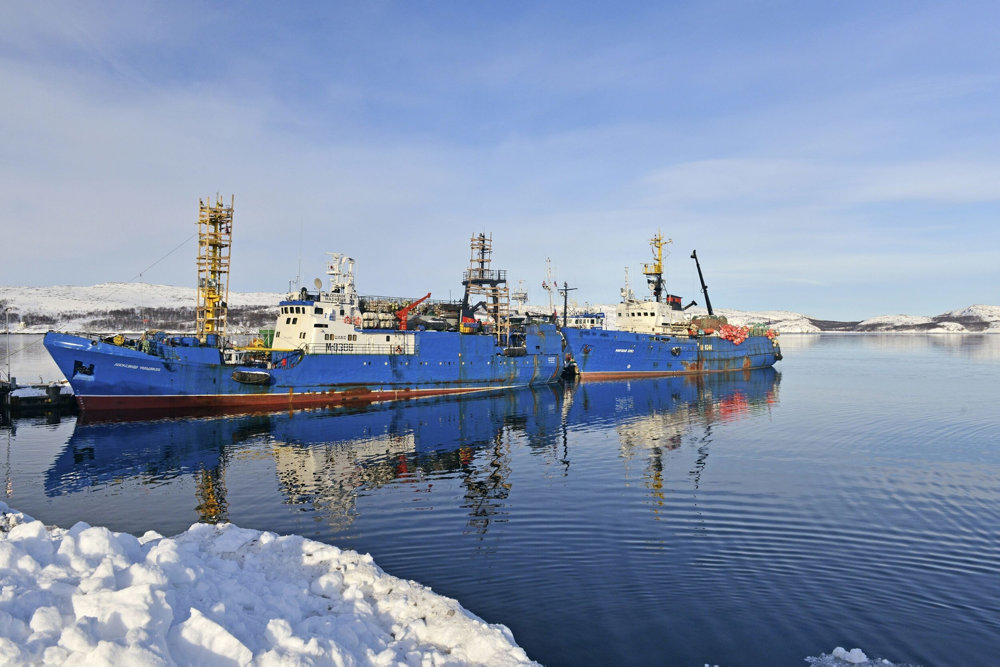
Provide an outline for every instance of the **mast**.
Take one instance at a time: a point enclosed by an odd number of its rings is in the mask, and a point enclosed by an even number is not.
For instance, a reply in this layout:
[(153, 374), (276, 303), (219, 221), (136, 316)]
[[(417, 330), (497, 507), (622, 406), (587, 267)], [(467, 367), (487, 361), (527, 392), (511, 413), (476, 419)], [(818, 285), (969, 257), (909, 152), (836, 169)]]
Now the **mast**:
[(664, 290), (663, 271), (663, 248), (672, 242), (671, 238), (664, 240), (661, 233), (659, 232), (650, 240), (650, 244), (653, 251), (654, 262), (650, 264), (643, 264), (643, 272), (647, 277), (649, 286), (653, 293), (656, 302), (660, 302)]
[(548, 314), (552, 314), (554, 311), (553, 292), (558, 290), (558, 284), (553, 274), (551, 264), (551, 260), (548, 256), (546, 259), (546, 265), (545, 278), (542, 283), (542, 287), (548, 294), (548, 299), (549, 305), (548, 310)]
[(198, 282), (196, 312), (196, 336), (204, 344), (209, 334), (216, 334), (218, 343), (225, 334), (227, 315), (230, 255), (234, 196), (227, 207), (218, 195), (215, 203), (199, 200), (199, 247), (197, 259)]
[(568, 293), (579, 288), (569, 288), (567, 283), (564, 280), (563, 287), (558, 290), (563, 296), (563, 325), (564, 329), (567, 325), (568, 299)]
[(517, 289), (511, 292), (511, 300), (523, 306), (527, 301), (527, 292), (524, 286), (524, 280), (519, 280)]
[[(471, 238), (471, 252), (469, 268), (465, 271), (462, 283), (465, 289), (461, 306), (461, 319), (473, 318), (476, 308), (484, 304), (488, 315), (493, 322), (498, 343), (503, 345), (507, 340), (509, 329), (510, 297), (506, 281), (506, 271), (490, 269), (492, 251), (492, 236), (481, 233)], [(472, 297), (477, 295), (483, 297), (484, 301), (472, 304)]]
[(702, 289), (702, 291), (705, 297), (707, 310), (710, 317), (714, 316), (714, 314), (707, 290), (707, 285), (705, 284), (701, 268), (696, 254), (696, 250), (692, 250), (691, 258), (695, 260), (700, 282)]

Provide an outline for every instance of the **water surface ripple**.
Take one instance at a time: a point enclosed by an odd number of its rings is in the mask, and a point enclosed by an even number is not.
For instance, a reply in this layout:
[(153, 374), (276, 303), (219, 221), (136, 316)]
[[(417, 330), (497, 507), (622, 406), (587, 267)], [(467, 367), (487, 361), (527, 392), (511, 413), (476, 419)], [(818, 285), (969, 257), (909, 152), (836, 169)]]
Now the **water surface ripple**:
[[(1000, 413), (995, 408), (995, 389), (1000, 379), (1000, 336), (786, 336), (781, 369), (704, 378), (589, 383), (474, 397), (355, 408), (219, 418), (87, 424), (69, 418), (21, 419), (5, 430), (6, 502), (40, 519), (66, 527), (80, 520), (138, 534), (150, 529), (173, 535), (196, 521), (232, 521), (249, 528), (297, 534), (369, 553), (390, 573), (427, 584), (492, 622), (506, 623), (530, 656), (548, 665), (615, 664), (795, 664), (842, 644), (900, 663), (990, 665), (1000, 653)], [(30, 366), (14, 373), (26, 376), (46, 372)]]

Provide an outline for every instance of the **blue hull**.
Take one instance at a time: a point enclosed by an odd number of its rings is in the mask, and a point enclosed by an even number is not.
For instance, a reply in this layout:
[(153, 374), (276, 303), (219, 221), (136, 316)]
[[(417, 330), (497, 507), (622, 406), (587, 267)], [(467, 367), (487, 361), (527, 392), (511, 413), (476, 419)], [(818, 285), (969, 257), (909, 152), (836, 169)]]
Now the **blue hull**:
[(780, 349), (775, 341), (765, 336), (749, 336), (738, 345), (729, 340), (710, 335), (690, 336), (659, 335), (567, 327), (562, 330), (567, 346), (567, 351), (583, 379), (608, 379), (633, 377), (682, 375), (768, 368), (781, 358)]
[(50, 332), (45, 336), (44, 345), (70, 383), (82, 410), (162, 410), (275, 409), (329, 405), (352, 401), (383, 401), (432, 395), (472, 392), (555, 382), (561, 377), (562, 340), (553, 325), (538, 325), (527, 328), (523, 356), (508, 356), (492, 336), (431, 331), (407, 332), (406, 354), (397, 352), (370, 354), (272, 353), (265, 368), (224, 363), (222, 351), (216, 347), (149, 342), (143, 350), (78, 336)]

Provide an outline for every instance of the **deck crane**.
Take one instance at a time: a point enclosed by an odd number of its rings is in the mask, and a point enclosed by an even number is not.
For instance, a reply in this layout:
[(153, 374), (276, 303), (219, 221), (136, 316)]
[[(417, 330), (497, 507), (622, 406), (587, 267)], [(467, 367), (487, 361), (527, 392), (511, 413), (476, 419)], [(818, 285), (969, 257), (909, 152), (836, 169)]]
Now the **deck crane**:
[(430, 297), (432, 293), (427, 293), (426, 295), (412, 302), (395, 313), (395, 315), (399, 323), (399, 330), (407, 330), (407, 315), (412, 309)]

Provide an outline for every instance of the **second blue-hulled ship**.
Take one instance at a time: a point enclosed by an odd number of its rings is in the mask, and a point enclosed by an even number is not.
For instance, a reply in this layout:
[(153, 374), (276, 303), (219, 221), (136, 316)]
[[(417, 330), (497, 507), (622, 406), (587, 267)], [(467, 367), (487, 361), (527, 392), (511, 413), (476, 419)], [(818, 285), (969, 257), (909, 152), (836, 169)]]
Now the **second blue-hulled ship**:
[[(639, 301), (628, 285), (622, 291), (623, 300), (617, 307), (617, 329), (564, 326), (562, 332), (567, 348), (567, 372), (585, 379), (604, 379), (708, 373), (771, 367), (782, 358), (776, 332), (764, 325), (736, 326), (728, 324), (725, 317), (715, 316), (703, 278), (701, 282), (708, 312), (708, 317), (691, 318), (683, 312), (695, 302), (682, 307), (680, 297), (666, 293), (663, 277), (663, 249), (670, 241), (657, 234), (650, 242), (654, 252), (654, 262), (643, 266), (653, 298)], [(699, 278), (702, 272), (695, 253), (691, 253), (698, 267)]]

